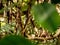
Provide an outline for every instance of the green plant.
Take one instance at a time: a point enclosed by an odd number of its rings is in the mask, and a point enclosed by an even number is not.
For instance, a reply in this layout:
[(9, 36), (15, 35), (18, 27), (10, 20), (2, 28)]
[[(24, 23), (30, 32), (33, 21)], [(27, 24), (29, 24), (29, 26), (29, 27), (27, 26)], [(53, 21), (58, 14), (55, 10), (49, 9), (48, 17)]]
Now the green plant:
[(35, 22), (40, 28), (40, 24), (45, 30), (51, 31), (49, 32), (53, 32), (56, 31), (58, 26), (60, 26), (60, 17), (56, 9), (55, 5), (46, 3), (41, 3), (43, 4), (38, 4), (33, 6), (31, 10), (31, 12), (35, 20)]
[(17, 35), (9, 35), (0, 40), (0, 45), (34, 45), (34, 43), (33, 43), (29, 40), (21, 36)]

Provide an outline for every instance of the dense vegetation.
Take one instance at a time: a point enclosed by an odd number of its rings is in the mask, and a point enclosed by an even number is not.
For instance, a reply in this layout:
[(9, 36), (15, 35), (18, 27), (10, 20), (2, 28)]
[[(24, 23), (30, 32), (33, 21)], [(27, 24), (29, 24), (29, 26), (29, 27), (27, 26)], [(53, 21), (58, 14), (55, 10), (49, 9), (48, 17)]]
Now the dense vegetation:
[(0, 45), (59, 45), (60, 43), (60, 0), (0, 0)]

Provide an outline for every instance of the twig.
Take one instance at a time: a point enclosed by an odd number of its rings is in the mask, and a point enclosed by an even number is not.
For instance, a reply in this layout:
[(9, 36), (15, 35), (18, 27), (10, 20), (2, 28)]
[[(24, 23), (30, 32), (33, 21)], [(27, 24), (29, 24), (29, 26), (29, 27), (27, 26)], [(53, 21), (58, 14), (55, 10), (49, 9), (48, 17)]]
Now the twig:
[(46, 37), (48, 38), (42, 37), (36, 37), (32, 38), (31, 35), (26, 34), (26, 37), (27, 35), (28, 39), (33, 40), (42, 40), (42, 41), (46, 40), (50, 40), (55, 38), (57, 37)]
[(24, 28), (22, 31), (22, 32), (24, 36), (25, 30), (26, 28), (28, 23), (31, 16), (30, 15), (31, 4), (31, 0), (30, 0), (28, 4), (28, 7), (26, 16), (27, 18), (25, 23)]

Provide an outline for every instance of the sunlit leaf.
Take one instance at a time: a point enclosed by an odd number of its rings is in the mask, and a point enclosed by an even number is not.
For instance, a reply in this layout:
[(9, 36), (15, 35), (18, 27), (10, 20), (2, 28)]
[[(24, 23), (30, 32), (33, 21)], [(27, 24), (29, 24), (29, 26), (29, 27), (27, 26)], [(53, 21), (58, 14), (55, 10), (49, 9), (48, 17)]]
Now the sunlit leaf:
[(13, 24), (9, 24), (3, 23), (2, 22), (1, 27), (2, 32), (4, 30), (8, 32), (11, 30), (13, 31), (14, 29), (15, 24), (11, 23)]
[(6, 23), (4, 22), (2, 22), (1, 25), (2, 26), (6, 25)]
[(28, 5), (27, 4), (21, 7), (22, 12), (23, 11), (26, 11), (28, 9)]

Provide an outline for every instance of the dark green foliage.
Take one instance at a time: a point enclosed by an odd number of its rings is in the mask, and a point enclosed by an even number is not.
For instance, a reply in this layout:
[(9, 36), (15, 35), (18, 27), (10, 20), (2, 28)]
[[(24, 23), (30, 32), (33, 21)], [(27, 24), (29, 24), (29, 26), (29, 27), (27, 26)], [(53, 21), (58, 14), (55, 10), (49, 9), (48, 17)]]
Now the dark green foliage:
[(4, 6), (3, 5), (2, 0), (0, 0), (0, 14), (3, 14), (3, 10)]
[(50, 1), (54, 4), (60, 3), (60, 0), (52, 0)]
[(60, 25), (60, 17), (56, 10), (55, 5), (50, 4), (46, 3), (42, 3), (44, 4), (38, 4), (33, 6), (31, 10), (32, 15), (34, 16), (35, 22), (39, 27), (40, 25), (46, 29), (44, 30), (49, 30), (51, 32), (55, 31), (56, 29), (57, 31), (57, 27)]
[(0, 9), (4, 8), (3, 7), (3, 5), (2, 0), (0, 0)]
[(0, 3), (0, 10), (4, 7), (2, 3)]
[(34, 45), (32, 42), (27, 39), (23, 38), (25, 37), (14, 35), (9, 35), (11, 36), (7, 36), (0, 40), (0, 45)]
[(4, 10), (4, 8), (0, 9), (0, 14), (3, 14)]

